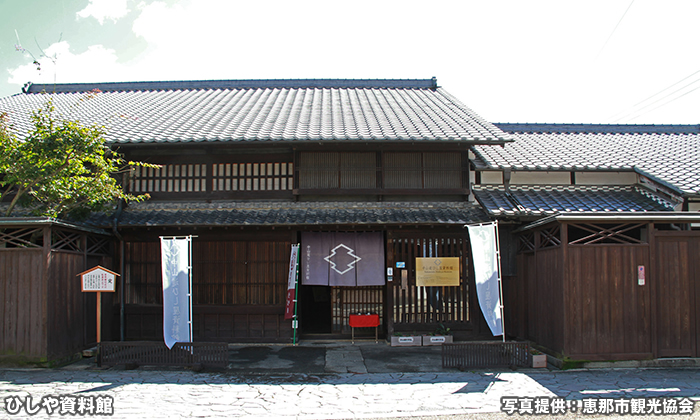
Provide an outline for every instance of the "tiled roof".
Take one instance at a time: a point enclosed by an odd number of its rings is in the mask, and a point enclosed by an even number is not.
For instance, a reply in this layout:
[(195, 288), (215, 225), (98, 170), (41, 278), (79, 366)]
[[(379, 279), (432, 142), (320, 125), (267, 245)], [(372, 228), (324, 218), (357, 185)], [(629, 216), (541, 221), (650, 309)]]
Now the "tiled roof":
[(538, 216), (549, 215), (561, 212), (630, 212), (669, 211), (673, 210), (672, 205), (655, 196), (648, 191), (636, 186), (525, 186), (510, 186), (508, 194), (502, 186), (474, 186), (475, 197), (490, 214), (496, 216)]
[(475, 146), (476, 164), (481, 169), (510, 168), (514, 170), (586, 170), (611, 171), (637, 169), (675, 187), (686, 194), (700, 194), (700, 126), (642, 126), (523, 124), (495, 124), (515, 136), (515, 141), (502, 147)]
[[(500, 144), (511, 137), (484, 120), (440, 87), (435, 79), (415, 80), (394, 80), (308, 79), (304, 80), (245, 80), (117, 83), (55, 85), (32, 85), (23, 93), (0, 99), (0, 113), (7, 112), (15, 130), (21, 134), (30, 128), (29, 112), (38, 108), (49, 99), (66, 117), (86, 123), (95, 123), (107, 126), (107, 141), (118, 143), (284, 141), (298, 143), (310, 141), (319, 142), (428, 141)], [(42, 90), (53, 93), (48, 94), (34, 93)], [(88, 93), (98, 88), (100, 93)]]
[(700, 125), (640, 124), (545, 124), (520, 123), (496, 123), (496, 125), (504, 131), (514, 133), (624, 133), (649, 134), (653, 133), (666, 134), (677, 133), (675, 134), (688, 133), (700, 134)]
[[(134, 203), (124, 210), (119, 219), (119, 227), (156, 226), (277, 226), (300, 225), (351, 225), (448, 224), (461, 225), (469, 223), (488, 221), (488, 217), (479, 206), (464, 202), (446, 202), (424, 203), (397, 202), (245, 202), (222, 201), (209, 203), (203, 202), (150, 202)], [(112, 226), (112, 220), (105, 215), (91, 220), (95, 225), (107, 227)]]

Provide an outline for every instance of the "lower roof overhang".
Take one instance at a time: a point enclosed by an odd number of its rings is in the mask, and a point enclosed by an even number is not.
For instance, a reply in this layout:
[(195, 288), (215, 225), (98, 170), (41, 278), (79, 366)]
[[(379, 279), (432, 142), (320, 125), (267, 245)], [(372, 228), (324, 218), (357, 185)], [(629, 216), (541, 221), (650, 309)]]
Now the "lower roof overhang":
[(111, 235), (104, 230), (96, 227), (89, 226), (79, 223), (48, 217), (0, 217), (0, 228), (27, 227), (40, 226), (61, 227), (59, 228), (71, 229), (93, 234), (108, 236)]
[[(290, 227), (301, 228), (335, 226), (352, 226), (356, 228), (390, 226), (451, 226), (460, 227), (465, 224), (490, 221), (489, 217), (480, 206), (467, 202), (240, 202), (229, 201), (225, 202), (148, 202), (132, 204), (119, 215), (118, 228), (180, 227)], [(97, 225), (107, 228), (113, 225), (113, 217), (106, 215), (99, 220), (93, 220)]]

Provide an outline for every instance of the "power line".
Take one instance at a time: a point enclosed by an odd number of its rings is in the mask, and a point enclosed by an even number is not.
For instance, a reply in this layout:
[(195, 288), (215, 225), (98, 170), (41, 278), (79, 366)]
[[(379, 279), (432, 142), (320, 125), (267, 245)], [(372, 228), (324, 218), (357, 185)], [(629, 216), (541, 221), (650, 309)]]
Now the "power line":
[[(642, 116), (647, 114), (655, 110), (671, 103), (699, 89), (700, 89), (700, 86), (698, 86), (693, 89), (686, 92), (681, 95), (670, 100), (658, 106), (638, 115), (637, 115), (630, 119), (630, 121), (631, 121)], [(690, 84), (695, 83), (694, 81)]]
[[(652, 99), (679, 84), (700, 73), (700, 70), (695, 72), (672, 84), (658, 92), (637, 103), (631, 107), (624, 111), (619, 112), (608, 119), (611, 120), (619, 115), (620, 117), (611, 121), (615, 123), (647, 108), (687, 88), (700, 81), (700, 78), (697, 78), (691, 82), (656, 100), (641, 107), (638, 106)], [(660, 106), (673, 102), (669, 101)], [(679, 98), (686, 95), (686, 93), (678, 97)], [(694, 88), (691, 92), (695, 90)], [(653, 109), (659, 108), (657, 107)]]
[[(700, 73), (700, 70), (695, 72), (672, 84), (659, 91), (637, 103), (625, 110), (619, 112), (613, 115), (607, 119), (608, 121), (612, 120), (621, 115), (620, 119), (629, 114), (636, 112), (635, 108), (677, 85), (697, 74)], [(695, 83), (698, 80), (694, 81), (688, 85)]]
[(600, 57), (600, 56), (607, 45), (625, 17), (628, 12), (632, 6), (634, 2), (634, 0), (632, 0), (623, 14), (610, 34), (602, 47), (599, 52), (596, 58)]

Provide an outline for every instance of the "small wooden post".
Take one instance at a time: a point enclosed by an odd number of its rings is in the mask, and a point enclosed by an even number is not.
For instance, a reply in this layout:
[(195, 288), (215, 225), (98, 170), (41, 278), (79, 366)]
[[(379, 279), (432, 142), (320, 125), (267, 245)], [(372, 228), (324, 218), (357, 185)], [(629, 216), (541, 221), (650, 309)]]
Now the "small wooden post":
[(96, 330), (96, 340), (98, 345), (100, 344), (101, 340), (101, 292), (97, 291), (99, 292), (96, 292), (96, 323), (97, 321)]
[(101, 365), (100, 353), (101, 333), (101, 292), (114, 292), (116, 289), (116, 278), (119, 274), (106, 269), (99, 265), (77, 275), (81, 278), (81, 288), (82, 292), (96, 292), (96, 331), (97, 353), (97, 364)]

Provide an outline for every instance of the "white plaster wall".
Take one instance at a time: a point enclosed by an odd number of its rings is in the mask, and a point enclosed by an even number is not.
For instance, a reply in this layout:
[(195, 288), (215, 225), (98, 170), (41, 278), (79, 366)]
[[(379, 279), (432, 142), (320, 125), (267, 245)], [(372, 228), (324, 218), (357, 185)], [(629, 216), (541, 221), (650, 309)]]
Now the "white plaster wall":
[(503, 182), (502, 172), (498, 171), (482, 171), (481, 174), (481, 184), (502, 184)]
[(629, 185), (636, 184), (638, 180), (636, 172), (575, 172), (576, 185)]
[(519, 171), (517, 172), (512, 172), (511, 177), (511, 184), (516, 185), (570, 185), (570, 172), (555, 172), (539, 171), (527, 172)]

